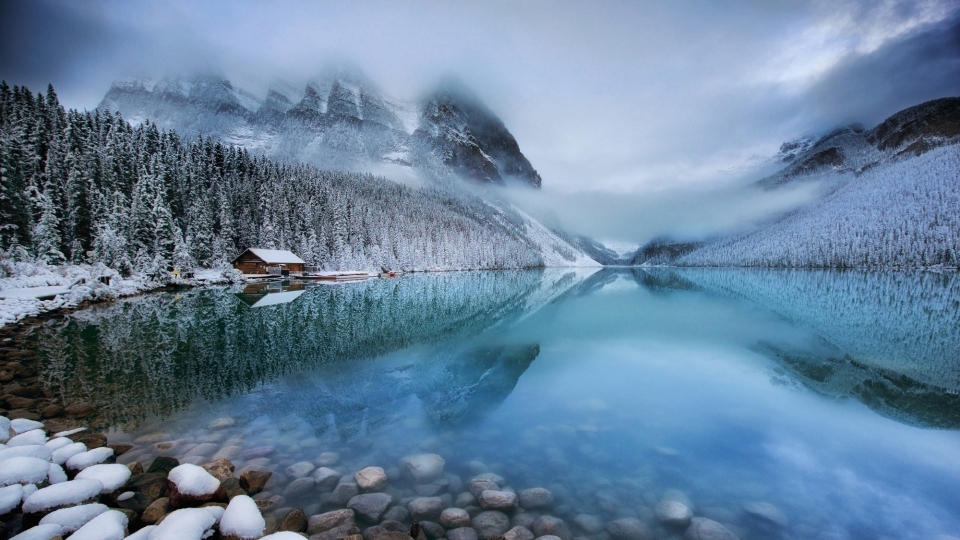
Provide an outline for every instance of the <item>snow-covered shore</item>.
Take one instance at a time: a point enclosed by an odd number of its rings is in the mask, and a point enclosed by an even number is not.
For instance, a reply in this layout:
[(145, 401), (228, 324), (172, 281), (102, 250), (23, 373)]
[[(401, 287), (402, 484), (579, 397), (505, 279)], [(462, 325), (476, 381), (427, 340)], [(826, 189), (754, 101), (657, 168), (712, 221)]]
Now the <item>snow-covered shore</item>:
[(231, 268), (194, 270), (193, 278), (156, 279), (143, 274), (137, 274), (124, 278), (118, 272), (101, 264), (60, 265), (56, 266), (30, 261), (19, 261), (9, 258), (0, 258), (0, 291), (59, 286), (68, 287), (68, 291), (47, 300), (26, 296), (0, 299), (0, 327), (19, 322), (27, 318), (61, 309), (77, 307), (84, 303), (110, 300), (121, 297), (134, 295), (171, 286), (195, 286), (211, 284), (236, 283), (245, 281), (244, 275)]

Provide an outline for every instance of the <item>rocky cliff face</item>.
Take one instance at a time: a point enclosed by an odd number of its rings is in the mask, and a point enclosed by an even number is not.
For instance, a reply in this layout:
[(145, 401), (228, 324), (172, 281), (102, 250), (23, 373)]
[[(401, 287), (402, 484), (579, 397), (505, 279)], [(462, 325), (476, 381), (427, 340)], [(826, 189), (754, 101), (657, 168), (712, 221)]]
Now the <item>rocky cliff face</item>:
[(98, 108), (118, 112), (133, 123), (149, 121), (188, 137), (212, 137), (277, 159), (351, 170), (372, 170), (383, 164), (411, 168), (432, 176), (457, 176), (481, 183), (504, 184), (512, 182), (539, 188), (542, 180), (502, 121), (461, 83), (449, 81), (419, 102), (405, 102), (386, 97), (360, 71), (341, 67), (325, 71), (299, 91), (280, 83), (274, 84), (263, 98), (241, 89), (222, 77), (210, 76), (166, 78), (158, 81), (138, 80), (118, 81), (111, 87)]

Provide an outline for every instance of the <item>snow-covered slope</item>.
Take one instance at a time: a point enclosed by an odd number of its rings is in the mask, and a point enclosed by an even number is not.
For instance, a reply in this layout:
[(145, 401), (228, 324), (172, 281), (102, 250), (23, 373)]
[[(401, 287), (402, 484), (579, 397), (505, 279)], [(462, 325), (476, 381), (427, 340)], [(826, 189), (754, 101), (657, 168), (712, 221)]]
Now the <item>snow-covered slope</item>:
[(280, 160), (355, 171), (376, 172), (381, 164), (413, 168), (429, 177), (462, 177), (483, 183), (502, 184), (513, 181), (539, 188), (541, 180), (502, 121), (458, 81), (447, 81), (421, 101), (407, 102), (387, 97), (355, 67), (331, 67), (309, 81), (301, 92), (282, 82), (274, 83), (262, 99), (221, 77), (207, 76), (166, 78), (159, 81), (121, 80), (113, 84), (98, 108), (120, 113), (135, 125), (148, 120), (165, 129), (175, 130), (189, 140), (201, 134)]

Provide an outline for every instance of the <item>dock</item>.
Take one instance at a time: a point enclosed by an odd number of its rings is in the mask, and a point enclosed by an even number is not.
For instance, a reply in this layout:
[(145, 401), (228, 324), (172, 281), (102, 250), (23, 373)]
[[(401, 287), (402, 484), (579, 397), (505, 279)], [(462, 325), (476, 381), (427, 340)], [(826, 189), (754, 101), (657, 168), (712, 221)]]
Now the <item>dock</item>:
[(8, 289), (0, 290), (0, 299), (25, 299), (34, 298), (40, 300), (49, 300), (54, 299), (57, 295), (64, 294), (70, 291), (70, 286), (48, 286), (46, 287), (33, 287), (13, 289)]

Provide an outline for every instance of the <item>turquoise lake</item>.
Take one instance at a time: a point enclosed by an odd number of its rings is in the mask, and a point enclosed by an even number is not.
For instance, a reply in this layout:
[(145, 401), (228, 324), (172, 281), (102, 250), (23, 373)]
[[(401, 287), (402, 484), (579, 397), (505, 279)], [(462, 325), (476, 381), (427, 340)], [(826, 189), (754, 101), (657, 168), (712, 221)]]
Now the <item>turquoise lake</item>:
[(346, 476), (373, 464), (394, 475), (400, 457), (425, 452), (440, 454), (446, 461), (443, 488), (452, 494), (478, 471), (496, 472), (510, 488), (548, 487), (557, 499), (552, 513), (569, 524), (572, 537), (607, 540), (607, 533), (582, 530), (574, 520), (581, 513), (606, 521), (629, 516), (647, 522), (655, 538), (682, 538), (683, 532), (659, 525), (652, 509), (666, 496), (686, 499), (696, 515), (719, 521), (742, 539), (927, 539), (960, 537), (960, 275), (936, 272), (611, 268), (421, 274), (333, 285), (303, 283), (187, 289), (145, 295), (93, 307), (42, 323), (31, 336), (42, 359), (42, 381), (66, 402), (85, 401), (98, 407), (93, 423), (110, 431), (111, 441), (132, 441), (137, 446), (118, 461), (147, 463), (160, 454), (199, 464), (228, 455), (239, 470), (252, 466), (275, 472), (266, 494), (275, 498), (265, 514), (303, 506), (308, 516), (329, 507), (317, 491), (292, 491), (287, 467), (331, 451), (340, 457), (333, 466)]

